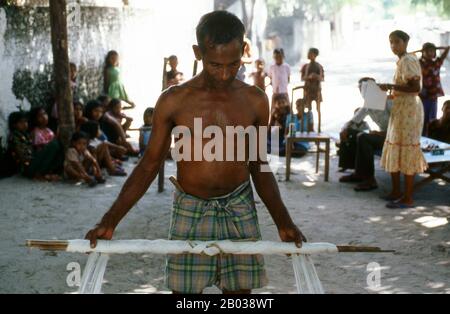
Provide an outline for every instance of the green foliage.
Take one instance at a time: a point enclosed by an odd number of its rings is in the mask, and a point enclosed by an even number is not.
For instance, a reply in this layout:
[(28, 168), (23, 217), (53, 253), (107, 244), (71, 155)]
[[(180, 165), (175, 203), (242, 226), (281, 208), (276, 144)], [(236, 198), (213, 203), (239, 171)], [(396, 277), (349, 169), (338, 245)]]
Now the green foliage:
[(337, 11), (347, 4), (354, 4), (359, 2), (359, 0), (283, 0), (285, 1), (277, 0), (267, 0), (267, 4), (269, 12), (269, 16), (272, 18), (282, 16), (290, 16), (294, 15), (301, 16), (305, 16), (311, 19), (326, 19), (333, 15)]
[[(269, 16), (272, 18), (283, 16), (304, 16), (310, 19), (328, 19), (337, 11), (347, 4), (353, 5), (351, 4), (365, 3), (359, 0), (266, 0), (269, 12)], [(450, 0), (379, 0), (387, 12), (392, 9), (400, 5), (404, 5), (408, 6), (412, 9), (416, 9), (420, 6), (430, 6), (443, 16), (450, 17)]]
[(438, 10), (438, 12), (445, 16), (449, 17), (450, 15), (450, 0), (411, 0), (411, 1), (414, 6), (421, 5), (434, 5)]

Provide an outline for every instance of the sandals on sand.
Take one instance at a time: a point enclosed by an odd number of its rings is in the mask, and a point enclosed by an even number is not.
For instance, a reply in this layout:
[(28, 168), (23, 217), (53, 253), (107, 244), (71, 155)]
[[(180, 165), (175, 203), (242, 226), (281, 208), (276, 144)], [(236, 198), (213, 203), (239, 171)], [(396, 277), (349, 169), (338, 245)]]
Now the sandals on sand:
[(401, 204), (403, 203), (390, 202), (392, 203), (389, 203), (385, 206), (389, 209), (411, 209), (416, 207), (413, 205)]
[(388, 202), (395, 202), (401, 199), (403, 197), (401, 196), (397, 198), (395, 198), (391, 196), (381, 196), (380, 199)]
[(361, 178), (356, 176), (353, 174), (350, 175), (341, 177), (339, 181), (342, 183), (360, 183), (364, 181), (365, 180)]

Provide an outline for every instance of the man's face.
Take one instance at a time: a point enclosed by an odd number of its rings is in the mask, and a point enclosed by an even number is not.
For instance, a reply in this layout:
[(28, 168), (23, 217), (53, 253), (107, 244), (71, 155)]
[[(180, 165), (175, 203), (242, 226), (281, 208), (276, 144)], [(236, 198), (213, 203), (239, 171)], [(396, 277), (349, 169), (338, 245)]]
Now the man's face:
[(203, 61), (203, 65), (206, 76), (213, 86), (220, 89), (228, 87), (232, 84), (236, 77), (241, 65), (241, 59), (243, 55), (243, 44), (237, 39), (227, 44), (217, 45), (211, 48), (206, 39), (206, 51), (200, 53)]

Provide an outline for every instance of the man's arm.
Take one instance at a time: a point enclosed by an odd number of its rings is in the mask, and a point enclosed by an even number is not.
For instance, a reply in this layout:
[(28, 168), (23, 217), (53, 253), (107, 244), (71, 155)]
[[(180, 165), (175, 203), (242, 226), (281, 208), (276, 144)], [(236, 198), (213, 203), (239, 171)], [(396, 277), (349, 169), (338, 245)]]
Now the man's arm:
[(124, 217), (146, 192), (156, 177), (159, 171), (161, 163), (165, 160), (171, 144), (171, 133), (173, 124), (171, 118), (173, 107), (171, 103), (169, 94), (171, 90), (165, 92), (159, 99), (155, 109), (154, 122), (154, 126), (149, 146), (143, 157), (126, 182), (121, 191), (119, 196), (110, 209), (104, 216), (99, 224), (85, 236), (89, 239), (92, 247), (96, 247), (97, 239), (103, 239), (108, 240), (112, 239), (114, 231), (117, 226)]
[[(257, 162), (250, 162), (249, 168), (257, 192), (267, 208), (273, 219), (278, 229), (281, 240), (285, 242), (295, 242), (298, 247), (301, 247), (302, 243), (307, 241), (305, 237), (294, 223), (291, 218), (287, 209), (282, 200), (280, 192), (275, 178), (272, 172), (263, 172), (261, 168), (264, 165), (268, 166), (268, 162), (260, 155)], [(267, 127), (268, 123), (269, 109), (269, 104), (267, 96), (261, 94), (254, 98), (257, 103), (257, 118), (256, 127)], [(262, 130), (258, 130), (258, 138), (260, 138), (259, 133)], [(258, 156), (259, 154), (259, 145), (262, 143), (258, 143)]]
[(448, 48), (447, 46), (444, 50), (444, 51), (439, 58), (440, 59), (442, 63), (444, 63), (446, 58), (448, 57), (450, 50), (450, 45)]

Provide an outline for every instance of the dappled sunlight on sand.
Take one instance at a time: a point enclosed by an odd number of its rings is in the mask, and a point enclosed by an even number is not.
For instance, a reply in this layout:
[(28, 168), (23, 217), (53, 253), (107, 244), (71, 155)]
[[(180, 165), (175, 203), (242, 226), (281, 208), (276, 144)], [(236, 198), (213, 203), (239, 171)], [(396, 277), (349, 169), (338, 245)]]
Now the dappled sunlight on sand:
[(440, 227), (448, 224), (448, 222), (447, 218), (441, 218), (430, 216), (425, 216), (415, 220), (414, 221), (420, 224), (425, 227), (430, 229)]

